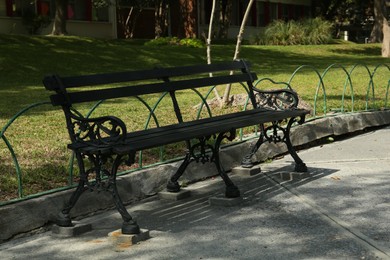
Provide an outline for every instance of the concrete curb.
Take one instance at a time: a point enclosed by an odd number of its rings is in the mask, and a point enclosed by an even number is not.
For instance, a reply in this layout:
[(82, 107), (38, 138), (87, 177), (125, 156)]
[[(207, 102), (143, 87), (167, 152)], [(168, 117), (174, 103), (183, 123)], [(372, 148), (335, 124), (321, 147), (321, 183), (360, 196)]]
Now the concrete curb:
[[(17, 235), (47, 226), (68, 199), (73, 190), (68, 190), (0, 207), (0, 243), (5, 241)], [(297, 146), (306, 144), (322, 138), (356, 132), (371, 127), (390, 125), (390, 111), (376, 111), (339, 115), (313, 120), (292, 129), (292, 143)], [(176, 162), (158, 166), (123, 176), (118, 178), (118, 188), (125, 204), (129, 204), (155, 194), (163, 190), (170, 175), (174, 173), (181, 163)], [(110, 193), (100, 193), (97, 197), (96, 193), (85, 192), (71, 213), (73, 218), (81, 218), (99, 211), (114, 208)], [(239, 165), (242, 157), (255, 141), (249, 141), (224, 148), (221, 152), (221, 158), (224, 163), (225, 169), (230, 169)], [(181, 180), (191, 182), (216, 175), (217, 173), (213, 164), (191, 164)], [(263, 161), (286, 152), (286, 147), (282, 144), (264, 144), (255, 156), (255, 161)]]

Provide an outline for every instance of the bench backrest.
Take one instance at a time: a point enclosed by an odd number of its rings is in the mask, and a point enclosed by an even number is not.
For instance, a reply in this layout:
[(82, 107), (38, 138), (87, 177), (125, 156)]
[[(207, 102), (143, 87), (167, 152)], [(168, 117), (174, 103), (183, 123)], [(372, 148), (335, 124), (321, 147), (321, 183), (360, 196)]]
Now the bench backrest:
[[(47, 90), (55, 91), (57, 93), (50, 96), (51, 101), (54, 106), (62, 106), (66, 113), (70, 113), (70, 109), (74, 104), (118, 98), (168, 92), (170, 94), (178, 122), (183, 122), (179, 106), (175, 95), (175, 91), (227, 84), (241, 83), (246, 82), (248, 89), (252, 105), (256, 107), (255, 98), (253, 92), (253, 83), (257, 78), (256, 74), (250, 71), (248, 63), (242, 60), (237, 60), (230, 62), (177, 67), (159, 68), (144, 70), (78, 76), (64, 77), (53, 75), (45, 77), (43, 81), (44, 85)], [(213, 76), (208, 76), (212, 73)]]
[[(101, 74), (79, 76), (67, 77), (61, 77), (57, 75), (48, 76), (44, 78), (43, 82), (47, 90), (51, 90), (57, 93), (50, 97), (53, 105), (70, 106), (77, 103), (132, 96), (137, 96), (145, 94), (159, 93), (168, 92), (173, 93), (178, 90), (195, 88), (225, 84), (243, 82), (247, 82), (248, 87), (252, 88), (252, 82), (257, 79), (256, 74), (250, 72), (248, 63), (242, 60), (231, 62), (214, 64), (164, 68), (157, 68), (148, 70)], [(79, 87), (94, 86), (99, 85), (107, 85), (103, 88), (95, 89), (81, 88)], [(212, 77), (208, 77), (208, 73), (220, 73)], [(114, 83), (126, 83), (126, 85), (119, 85)], [(148, 81), (148, 83), (138, 83), (141, 81)], [(221, 76), (220, 72), (225, 72)]]

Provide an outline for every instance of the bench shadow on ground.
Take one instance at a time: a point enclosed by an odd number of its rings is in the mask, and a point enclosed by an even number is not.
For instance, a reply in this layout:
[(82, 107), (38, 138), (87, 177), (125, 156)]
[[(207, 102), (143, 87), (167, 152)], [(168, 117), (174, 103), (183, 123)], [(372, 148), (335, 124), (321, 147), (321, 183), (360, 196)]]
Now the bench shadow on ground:
[[(283, 180), (281, 177), (292, 173), (293, 166), (285, 166), (281, 168), (267, 169), (266, 174), (262, 173), (252, 176), (242, 176), (235, 175), (231, 176), (235, 184), (239, 187), (243, 200), (238, 206), (228, 207), (211, 206), (209, 203), (209, 197), (223, 197), (224, 187), (223, 181), (217, 176), (211, 185), (194, 190), (190, 190), (192, 195), (190, 198), (178, 201), (161, 201), (161, 206), (150, 210), (137, 210), (134, 212), (142, 227), (151, 230), (155, 230), (175, 232), (180, 232), (184, 230), (194, 223), (203, 224), (213, 219), (223, 218), (230, 214), (234, 214), (235, 211), (240, 211), (241, 207), (251, 206), (256, 203), (261, 202), (265, 203), (272, 198), (280, 194), (288, 192), (284, 187), (275, 183), (289, 184), (292, 187), (297, 187), (332, 174), (338, 170), (321, 168), (310, 168), (310, 177), (306, 178), (294, 178), (291, 180)], [(189, 225), (181, 225), (181, 223), (186, 223)], [(213, 209), (220, 209), (216, 211)]]
[[(253, 176), (232, 175), (232, 179), (240, 189), (243, 199), (242, 203), (236, 206), (229, 207), (209, 205), (209, 198), (214, 196), (221, 197), (225, 188), (219, 177), (211, 181), (210, 185), (192, 190), (192, 196), (187, 199), (173, 202), (167, 201), (158, 201), (158, 207), (152, 206), (148, 209), (147, 203), (141, 207), (135, 207), (133, 212), (142, 228), (150, 230), (152, 236), (151, 240), (156, 239), (158, 247), (141, 246), (144, 242), (125, 252), (135, 257), (143, 257), (147, 256), (151, 259), (157, 259), (163, 251), (175, 252), (175, 256), (181, 258), (192, 257), (219, 258), (243, 257), (247, 259), (255, 259), (261, 257), (276, 259), (286, 259), (303, 254), (307, 257), (336, 257), (353, 253), (355, 258), (370, 255), (363, 249), (356, 250), (356, 244), (346, 237), (340, 234), (338, 230), (304, 206), (293, 203), (292, 207), (283, 201), (295, 196), (283, 187), (286, 183), (290, 187), (298, 187), (328, 176), (337, 172), (337, 169), (310, 167), (310, 177), (301, 179), (283, 180), (279, 176), (292, 173), (293, 165), (288, 165), (281, 167), (269, 168), (263, 173)], [(202, 248), (201, 253), (193, 248)], [(281, 236), (285, 238), (278, 240)]]

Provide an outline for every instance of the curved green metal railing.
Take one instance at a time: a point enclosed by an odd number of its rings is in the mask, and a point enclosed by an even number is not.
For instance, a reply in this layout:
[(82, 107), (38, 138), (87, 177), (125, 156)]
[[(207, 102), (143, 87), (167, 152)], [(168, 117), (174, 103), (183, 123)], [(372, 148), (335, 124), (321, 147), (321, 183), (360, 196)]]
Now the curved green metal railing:
[[(318, 81), (315, 92), (313, 106), (313, 114), (316, 118), (318, 114), (317, 110), (317, 106), (319, 101), (318, 98), (321, 97), (320, 92), (321, 90), (323, 92), (322, 96), (323, 100), (323, 108), (322, 112), (326, 117), (328, 110), (328, 106), (327, 93), (326, 87), (324, 82), (328, 75), (330, 71), (335, 69), (339, 69), (345, 74), (345, 78), (344, 83), (341, 94), (341, 103), (340, 112), (345, 112), (345, 102), (346, 92), (348, 89), (352, 92), (350, 94), (352, 105), (351, 112), (355, 112), (355, 102), (354, 85), (352, 79), (353, 73), (356, 72), (357, 68), (362, 67), (367, 73), (368, 78), (369, 82), (366, 89), (365, 103), (365, 109), (366, 111), (370, 110), (369, 103), (370, 100), (373, 100), (372, 108), (376, 106), (375, 89), (374, 78), (380, 68), (388, 69), (386, 71), (390, 71), (389, 65), (385, 64), (380, 64), (375, 67), (372, 72), (370, 70), (368, 66), (363, 64), (357, 64), (352, 67), (349, 71), (343, 65), (337, 64), (332, 64), (325, 69), (322, 74), (313, 66), (309, 65), (303, 65), (298, 67), (292, 74), (290, 78), (287, 82), (289, 85), (294, 86), (292, 83), (293, 79), (301, 72), (307, 69), (311, 70), (318, 78)], [(385, 107), (387, 107), (388, 93), (389, 89), (387, 86), (386, 90), (385, 103)]]
[[(300, 66), (294, 71), (286, 82), (276, 82), (276, 84), (284, 84), (287, 88), (291, 86), (295, 90), (299, 93), (299, 90), (295, 88), (294, 82), (302, 75), (307, 78), (308, 73), (312, 73), (317, 81), (314, 87), (313, 107), (311, 120), (320, 117), (327, 116), (330, 111), (329, 104), (330, 97), (327, 93), (331, 93), (330, 86), (325, 82), (335, 82), (334, 75), (330, 74), (335, 71), (342, 76), (339, 96), (341, 105), (336, 112), (347, 113), (346, 107), (347, 97), (350, 99), (350, 112), (378, 109), (388, 109), (388, 103), (390, 84), (390, 67), (386, 64), (379, 64), (371, 71), (367, 65), (361, 64), (357, 64), (348, 70), (345, 66), (338, 64), (331, 64), (321, 74), (314, 66), (306, 65)], [(58, 188), (34, 194), (26, 195), (24, 194), (22, 173), (23, 171), (13, 146), (7, 137), (7, 129), (19, 118), (31, 110), (38, 107), (50, 104), (49, 102), (39, 102), (28, 106), (17, 113), (7, 122), (0, 132), (0, 136), (6, 147), (12, 160), (18, 185), (17, 198), (5, 201), (0, 201), (0, 205), (3, 205), (53, 192), (70, 188), (74, 186), (74, 155), (71, 155), (68, 168), (68, 185)], [(150, 104), (140, 96), (135, 99), (142, 104), (148, 112), (144, 125), (144, 129), (151, 127), (152, 123), (159, 127), (160, 123), (156, 112), (162, 104), (162, 101), (167, 97), (168, 93), (163, 93), (154, 104)], [(356, 109), (356, 87), (358, 82), (354, 81), (354, 75), (363, 70), (368, 83), (365, 89), (365, 104), (363, 109)], [(207, 102), (217, 86), (211, 86), (204, 95), (197, 90), (193, 90), (195, 94), (200, 100), (200, 104), (196, 113), (196, 118), (200, 118), (203, 111), (208, 116), (212, 116), (213, 110)], [(144, 165), (143, 160), (143, 151), (139, 152), (138, 168), (124, 171), (120, 174), (126, 173), (155, 165), (156, 163)], [(84, 117), (89, 117), (104, 104), (105, 100), (101, 100), (92, 106)], [(385, 94), (382, 101), (380, 108), (377, 107), (377, 103), (376, 92), (382, 87)], [(168, 160), (164, 160), (164, 146), (159, 149), (159, 163), (178, 160), (178, 158)], [(270, 81), (269, 78), (261, 78), (253, 84), (260, 89), (260, 85)], [(238, 141), (242, 141), (245, 139), (243, 129), (240, 129)], [(243, 110), (246, 110), (249, 104), (249, 97), (247, 96), (243, 105)], [(244, 84), (240, 84), (246, 95), (250, 92)], [(380, 78), (379, 71), (383, 69), (386, 73), (385, 77)], [(384, 86), (377, 86), (377, 77), (379, 81), (386, 82)], [(253, 130), (254, 136), (258, 134), (258, 129), (256, 126)], [(317, 106), (322, 105), (322, 111), (318, 113)], [(80, 112), (74, 111), (81, 116)]]

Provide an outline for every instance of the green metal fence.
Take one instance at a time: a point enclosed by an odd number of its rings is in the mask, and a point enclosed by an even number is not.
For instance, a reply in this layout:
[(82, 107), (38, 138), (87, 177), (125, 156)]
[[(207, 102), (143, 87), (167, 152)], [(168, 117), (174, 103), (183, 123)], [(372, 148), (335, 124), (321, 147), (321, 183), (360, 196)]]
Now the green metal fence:
[[(34, 131), (30, 129), (20, 136), (20, 132), (16, 134), (9, 129), (20, 121), (29, 126), (35, 117), (34, 111), (36, 110), (48, 117), (60, 118), (54, 131), (66, 132), (65, 125), (59, 122), (64, 121), (60, 110), (53, 110), (49, 102), (38, 102), (23, 109), (14, 115), (1, 129), (0, 136), (3, 143), (0, 147), (0, 205), (7, 204), (70, 188), (74, 186), (77, 181), (77, 170), (74, 166), (74, 156), (66, 150), (67, 136), (59, 137), (52, 132), (40, 139), (34, 139)], [(390, 67), (386, 63), (370, 67), (363, 64), (358, 64), (348, 68), (339, 64), (332, 64), (321, 72), (313, 66), (305, 65), (300, 66), (293, 72), (288, 80), (277, 82), (285, 87), (290, 87), (300, 94), (300, 98), (308, 105), (312, 112), (309, 120), (337, 113), (389, 109), (388, 103), (390, 80)], [(152, 162), (148, 161), (143, 151), (138, 154), (138, 162), (136, 167), (122, 170), (121, 175), (147, 167), (180, 159), (181, 152), (168, 156), (174, 148), (161, 147), (156, 151), (158, 159)], [(151, 102), (140, 97), (136, 99), (146, 110), (143, 129), (160, 125), (160, 119), (157, 112), (164, 106), (167, 92)], [(208, 102), (217, 86), (212, 86), (202, 93), (194, 89), (199, 106), (192, 113), (198, 118), (212, 115), (216, 111)], [(58, 143), (59, 147), (64, 147), (58, 155), (61, 160), (52, 155), (49, 145), (39, 145), (35, 143), (48, 138), (59, 138), (52, 143)], [(102, 100), (80, 113), (89, 118), (100, 110), (106, 101)], [(257, 134), (258, 129), (255, 127), (249, 130), (240, 129), (237, 141), (241, 141), (251, 138)], [(235, 87), (235, 93), (244, 93), (240, 109), (245, 110), (248, 105), (247, 89), (242, 85)], [(275, 88), (275, 84), (270, 87), (268, 78), (261, 78), (254, 84), (259, 88)], [(36, 164), (32, 163), (30, 158), (20, 158), (20, 153), (32, 154), (35, 159), (44, 161)], [(19, 147), (24, 143), (23, 136), (32, 141), (32, 145), (27, 150)], [(39, 168), (34, 175), (29, 176), (30, 168)], [(40, 127), (51, 125), (45, 122), (34, 122)], [(69, 164), (58, 166), (58, 164), (64, 164), (66, 156)], [(23, 152), (16, 153), (16, 147)]]

